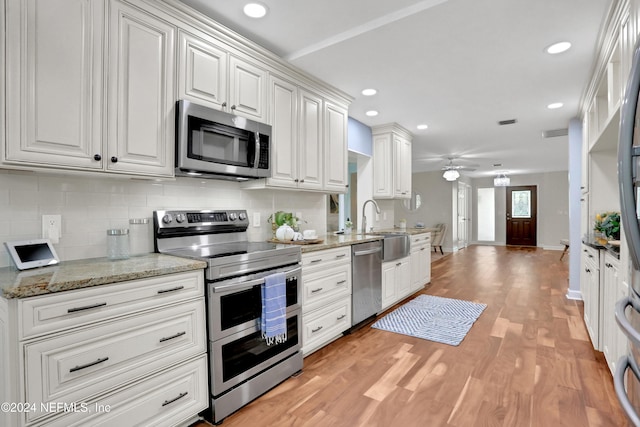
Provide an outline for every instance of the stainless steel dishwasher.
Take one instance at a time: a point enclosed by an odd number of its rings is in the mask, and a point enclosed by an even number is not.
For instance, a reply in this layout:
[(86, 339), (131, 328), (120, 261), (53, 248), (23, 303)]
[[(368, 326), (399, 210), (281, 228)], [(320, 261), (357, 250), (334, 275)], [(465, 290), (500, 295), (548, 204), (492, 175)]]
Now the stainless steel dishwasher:
[(380, 312), (382, 296), (381, 275), (382, 252), (383, 244), (381, 240), (357, 244), (352, 245), (352, 326), (356, 325), (373, 316)]

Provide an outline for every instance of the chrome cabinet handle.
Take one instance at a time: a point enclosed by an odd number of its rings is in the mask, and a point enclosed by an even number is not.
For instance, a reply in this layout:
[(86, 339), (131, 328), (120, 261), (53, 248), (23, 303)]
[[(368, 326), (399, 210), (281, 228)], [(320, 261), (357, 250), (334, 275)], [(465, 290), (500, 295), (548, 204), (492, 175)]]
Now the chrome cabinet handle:
[(101, 303), (99, 303), (87, 306), (81, 307), (71, 308), (66, 311), (69, 313), (71, 313), (80, 311), (87, 310), (100, 307), (106, 306), (108, 304), (105, 302)]
[(338, 285), (343, 284), (347, 282), (347, 280), (342, 280), (337, 282)]
[(319, 326), (318, 328), (314, 329), (312, 329), (312, 333), (314, 333), (319, 331), (324, 328), (322, 327), (324, 326)]
[(170, 288), (171, 289), (158, 290), (157, 293), (160, 294), (172, 292), (178, 291), (184, 289), (184, 286), (176, 286), (178, 287)]
[(337, 316), (337, 320), (341, 320), (345, 318), (346, 316), (346, 314), (344, 314), (342, 315), (338, 317)]
[(396, 266), (400, 266), (403, 264), (400, 262), (396, 264)]
[(226, 107), (227, 106), (227, 102), (225, 100), (221, 105), (222, 107)]
[(176, 398), (169, 400), (165, 400), (162, 405), (162, 407), (166, 406), (188, 395), (188, 392), (183, 392), (185, 393), (180, 393)]
[(336, 258), (337, 259), (341, 258), (346, 257), (346, 254), (339, 254), (341, 255), (336, 255), (335, 259)]
[(310, 263), (317, 263), (322, 261), (322, 259), (314, 259), (316, 260), (311, 260)]
[(316, 288), (318, 289), (311, 290), (311, 293), (315, 293), (319, 292), (323, 290), (322, 286), (321, 288)]
[(97, 359), (97, 360), (84, 365), (80, 365), (70, 369), (69, 371), (70, 373), (78, 371), (104, 362), (110, 359), (108, 358), (110, 357), (105, 357), (103, 358)]
[(423, 251), (427, 248), (423, 247), (419, 250)]
[(186, 335), (186, 333), (184, 330), (183, 332), (179, 332), (176, 334), (172, 336), (168, 337), (164, 337), (159, 340), (160, 343), (164, 342), (177, 338), (181, 336)]

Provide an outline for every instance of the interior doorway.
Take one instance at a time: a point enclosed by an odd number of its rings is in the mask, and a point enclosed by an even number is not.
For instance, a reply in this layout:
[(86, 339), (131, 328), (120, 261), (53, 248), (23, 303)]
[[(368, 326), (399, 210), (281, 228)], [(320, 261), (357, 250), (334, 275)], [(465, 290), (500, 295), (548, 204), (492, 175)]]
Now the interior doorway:
[(471, 220), (471, 186), (458, 180), (458, 192), (457, 197), (458, 201), (457, 205), (457, 231), (458, 249), (466, 248), (469, 244), (471, 227), (470, 218)]
[(537, 186), (514, 186), (506, 188), (506, 245), (531, 246), (537, 246)]

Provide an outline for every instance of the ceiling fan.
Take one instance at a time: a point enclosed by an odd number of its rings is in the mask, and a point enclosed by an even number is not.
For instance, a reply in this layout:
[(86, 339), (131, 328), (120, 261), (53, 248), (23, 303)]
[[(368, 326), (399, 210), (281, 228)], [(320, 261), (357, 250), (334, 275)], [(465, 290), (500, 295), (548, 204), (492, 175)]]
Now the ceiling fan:
[(455, 157), (448, 157), (449, 163), (442, 167), (443, 172), (444, 170), (443, 177), (448, 181), (455, 181), (460, 175), (459, 171), (474, 171), (475, 168), (467, 166), (457, 165), (453, 163)]

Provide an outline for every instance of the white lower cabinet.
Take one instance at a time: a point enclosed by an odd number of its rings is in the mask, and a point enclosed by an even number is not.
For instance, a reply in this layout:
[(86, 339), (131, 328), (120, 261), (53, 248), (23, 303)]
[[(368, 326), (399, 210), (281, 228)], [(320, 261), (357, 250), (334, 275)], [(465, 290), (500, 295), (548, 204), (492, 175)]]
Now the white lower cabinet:
[(6, 415), (5, 423), (12, 426), (49, 425), (177, 425), (192, 419), (208, 406), (208, 393), (206, 320), (204, 296), (204, 278), (201, 270), (181, 273), (23, 299), (3, 300), (3, 341), (8, 342), (3, 363), (15, 372), (3, 394), (4, 401), (33, 403), (35, 410)]
[(601, 350), (600, 337), (600, 268), (599, 251), (586, 245), (582, 245), (581, 268), (581, 290), (584, 306), (584, 319), (593, 347), (598, 350)]
[(341, 336), (343, 332), (351, 327), (351, 250), (350, 246), (340, 248), (304, 253), (302, 257), (303, 268), (302, 299), (303, 322), (302, 331), (302, 351), (305, 356), (318, 349)]
[(620, 261), (609, 253), (605, 253), (604, 260), (602, 311), (601, 347), (608, 365), (613, 375), (615, 371), (618, 359), (628, 351), (626, 347), (627, 341), (626, 337), (615, 321), (615, 305), (617, 301), (628, 295), (628, 287), (620, 278), (619, 271)]
[(411, 249), (410, 253), (411, 267), (411, 291), (417, 291), (424, 288), (425, 284), (430, 283), (431, 271), (431, 233), (424, 233), (422, 234), (411, 236)]
[(384, 310), (402, 299), (412, 293), (411, 284), (410, 257), (406, 257), (393, 261), (382, 263), (382, 310)]

